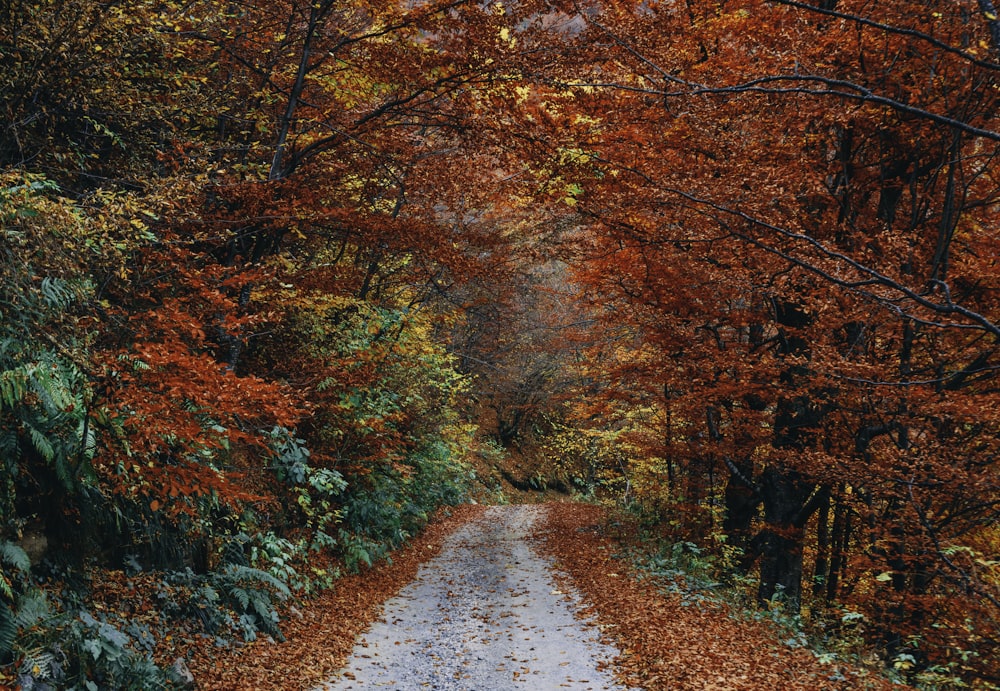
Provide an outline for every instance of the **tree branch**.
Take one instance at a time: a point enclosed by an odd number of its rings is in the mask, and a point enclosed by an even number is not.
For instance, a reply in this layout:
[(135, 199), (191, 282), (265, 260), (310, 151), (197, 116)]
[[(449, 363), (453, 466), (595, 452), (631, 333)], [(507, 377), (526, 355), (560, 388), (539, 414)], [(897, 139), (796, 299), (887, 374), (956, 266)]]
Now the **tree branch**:
[[(918, 39), (940, 49), (960, 57), (979, 67), (991, 70), (1000, 70), (1000, 64), (983, 60), (968, 52), (944, 42), (918, 30), (895, 26), (868, 19), (864, 17), (793, 0), (772, 0), (776, 3), (839, 19), (844, 19), (868, 27), (894, 34)], [(978, 0), (985, 16), (989, 16), (988, 6), (992, 6), (991, 0)], [(996, 34), (993, 42), (997, 41)]]

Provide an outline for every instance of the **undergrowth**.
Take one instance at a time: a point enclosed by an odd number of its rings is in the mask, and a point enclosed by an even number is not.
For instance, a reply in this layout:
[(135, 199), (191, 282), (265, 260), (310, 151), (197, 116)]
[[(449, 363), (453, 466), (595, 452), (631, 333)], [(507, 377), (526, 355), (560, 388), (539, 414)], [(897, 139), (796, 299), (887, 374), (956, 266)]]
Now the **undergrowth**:
[(731, 616), (772, 626), (787, 647), (809, 649), (820, 662), (830, 666), (831, 680), (846, 681), (842, 666), (861, 667), (901, 684), (909, 684), (926, 691), (969, 688), (950, 667), (930, 666), (916, 671), (919, 641), (909, 641), (909, 646), (886, 661), (864, 636), (868, 623), (864, 615), (842, 607), (816, 608), (803, 614), (779, 593), (768, 602), (758, 603), (754, 597), (756, 581), (749, 576), (741, 574), (735, 566), (739, 556), (720, 539), (709, 548), (687, 540), (675, 540), (659, 531), (634, 506), (613, 512), (604, 529), (615, 539), (622, 550), (614, 556), (635, 567), (640, 576), (650, 580), (660, 592), (677, 598), (684, 606), (725, 608)]

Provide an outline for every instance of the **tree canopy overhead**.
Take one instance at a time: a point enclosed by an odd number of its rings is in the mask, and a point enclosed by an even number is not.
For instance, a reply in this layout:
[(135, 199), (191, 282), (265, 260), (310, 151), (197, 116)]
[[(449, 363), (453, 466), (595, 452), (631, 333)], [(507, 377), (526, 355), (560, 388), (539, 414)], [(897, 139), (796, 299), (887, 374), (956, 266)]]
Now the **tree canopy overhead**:
[[(561, 483), (630, 501), (672, 538), (708, 547), (753, 581), (761, 604), (864, 616), (868, 633), (911, 672), (996, 685), (1000, 621), (997, 341), (1000, 331), (998, 244), (1000, 19), (989, 0), (578, 2), (192, 2), (45, 0), (33, 3), (0, 2), (0, 446), (2, 450), (0, 662), (21, 665), (73, 630), (41, 632), (23, 604), (36, 597), (22, 547), (27, 532), (42, 531), (52, 548), (32, 557), (36, 571), (60, 544), (77, 564), (92, 558), (118, 568), (125, 558), (172, 573), (229, 574), (237, 566), (269, 573), (268, 546), (281, 545), (290, 561), (324, 549), (351, 565), (369, 563), (422, 525), (435, 506), (460, 500), (470, 483), (469, 454), (491, 459), (499, 446), (535, 451)], [(81, 664), (60, 674), (120, 685), (127, 671)], [(244, 600), (245, 632), (269, 626)]]

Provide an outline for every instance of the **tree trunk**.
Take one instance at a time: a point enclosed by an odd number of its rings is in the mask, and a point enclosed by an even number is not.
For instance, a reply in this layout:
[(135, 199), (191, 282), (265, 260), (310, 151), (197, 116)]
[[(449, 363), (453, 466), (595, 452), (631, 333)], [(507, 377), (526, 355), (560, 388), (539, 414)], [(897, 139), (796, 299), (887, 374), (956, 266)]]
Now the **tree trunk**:
[(803, 570), (803, 555), (802, 544), (804, 531), (801, 525), (803, 507), (812, 492), (809, 486), (801, 482), (797, 473), (768, 467), (762, 475), (760, 485), (764, 508), (765, 527), (759, 538), (761, 556), (758, 600), (762, 603), (767, 602), (780, 593), (792, 611), (798, 611), (801, 601), (801, 586)]
[(722, 525), (723, 532), (726, 536), (729, 545), (740, 550), (741, 554), (738, 566), (742, 573), (747, 573), (756, 557), (751, 540), (752, 522), (756, 515), (760, 499), (756, 488), (752, 486), (752, 464), (748, 459), (738, 463), (727, 461), (730, 471), (729, 478), (724, 491), (724, 500), (725, 514)]
[(833, 522), (830, 539), (830, 558), (825, 593), (827, 601), (836, 601), (838, 594), (840, 576), (845, 563), (844, 559), (850, 534), (850, 530), (848, 509), (842, 499), (845, 485), (841, 484), (834, 499), (834, 511)]
[(830, 505), (830, 491), (825, 489), (822, 496), (817, 519), (817, 553), (813, 575), (812, 593), (814, 597), (821, 598), (830, 577), (830, 527), (829, 523)]

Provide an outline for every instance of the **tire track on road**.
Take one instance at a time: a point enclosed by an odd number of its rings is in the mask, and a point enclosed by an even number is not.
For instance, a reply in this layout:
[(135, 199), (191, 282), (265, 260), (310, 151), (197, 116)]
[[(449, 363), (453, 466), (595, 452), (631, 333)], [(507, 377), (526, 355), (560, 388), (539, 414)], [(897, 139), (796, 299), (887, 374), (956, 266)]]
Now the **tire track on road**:
[(573, 689), (579, 691), (625, 689), (615, 681), (609, 667), (618, 651), (598, 641), (598, 631), (576, 618), (576, 595), (559, 590), (552, 577), (552, 562), (536, 553), (529, 540), (544, 508), (528, 505), (490, 507), (482, 517), (463, 526), (447, 539), (439, 556), (423, 565), (416, 579), (385, 605), (384, 616), (361, 637), (350, 660), (337, 678), (317, 687), (316, 691), (349, 691), (374, 688), (482, 691), (517, 689)]

